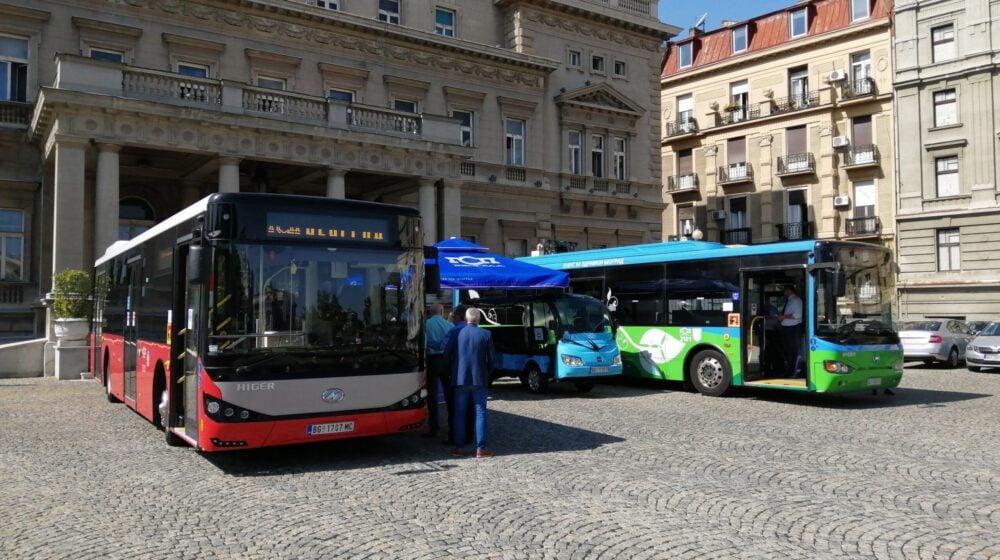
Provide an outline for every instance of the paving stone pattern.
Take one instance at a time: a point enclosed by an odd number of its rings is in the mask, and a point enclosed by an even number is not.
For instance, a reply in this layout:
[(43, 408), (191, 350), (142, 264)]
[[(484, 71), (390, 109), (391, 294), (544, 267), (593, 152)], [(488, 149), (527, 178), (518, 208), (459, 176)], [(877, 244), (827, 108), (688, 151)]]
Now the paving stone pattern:
[(451, 458), (440, 442), (410, 435), (267, 450), (208, 455), (166, 445), (157, 429), (121, 405), (107, 404), (97, 381), (59, 382), (46, 379), (0, 379), (0, 559), (131, 559), (488, 558), (742, 558), (811, 559), (822, 558), (979, 559), (1000, 557), (1000, 374), (911, 367), (895, 397), (809, 395), (748, 391), (735, 398), (713, 399), (686, 392), (673, 385), (627, 383), (597, 386), (589, 396), (558, 385), (545, 397), (529, 396), (516, 382), (495, 386), (489, 406), (494, 459)]

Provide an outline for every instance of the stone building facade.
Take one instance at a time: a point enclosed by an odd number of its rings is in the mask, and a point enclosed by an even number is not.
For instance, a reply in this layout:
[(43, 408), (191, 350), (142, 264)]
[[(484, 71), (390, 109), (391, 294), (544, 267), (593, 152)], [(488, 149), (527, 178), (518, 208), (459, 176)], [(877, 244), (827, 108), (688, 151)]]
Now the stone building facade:
[(390, 202), (420, 207), (427, 242), (451, 236), (466, 237), (507, 255), (524, 255), (539, 244), (584, 248), (659, 240), (662, 210), (659, 143), (661, 129), (658, 85), (663, 43), (676, 29), (658, 22), (656, 0), (0, 0), (0, 228), (4, 249), (0, 271), (0, 317), (10, 333), (42, 332), (45, 322), (37, 302), (49, 289), (52, 271), (87, 267), (116, 239), (130, 237), (212, 191), (238, 191), (292, 193)]
[(753, 244), (799, 239), (847, 239), (894, 246), (894, 146), (891, 55), (891, 1), (823, 0), (804, 2), (742, 22), (725, 22), (722, 28), (705, 33), (694, 28), (688, 36), (671, 42), (662, 74), (664, 211), (663, 229), (667, 238), (696, 237), (732, 244)]
[(998, 142), (1000, 138), (1000, 75), (997, 71), (1000, 39), (1000, 2), (985, 0), (960, 0), (938, 1), (896, 0), (895, 74), (894, 83), (898, 115), (899, 207), (897, 212), (900, 309), (905, 318), (944, 316), (971, 319), (1000, 319), (1000, 261), (996, 258), (1000, 240), (1000, 208)]

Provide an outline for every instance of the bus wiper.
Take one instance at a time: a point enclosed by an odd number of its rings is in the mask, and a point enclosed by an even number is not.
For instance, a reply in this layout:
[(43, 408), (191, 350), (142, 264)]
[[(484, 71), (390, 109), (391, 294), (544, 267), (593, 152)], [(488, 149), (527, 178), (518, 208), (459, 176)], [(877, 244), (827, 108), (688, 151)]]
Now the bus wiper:
[(244, 374), (249, 372), (256, 368), (257, 366), (266, 362), (272, 361), (283, 354), (270, 354), (261, 358), (251, 363), (242, 365), (236, 368), (236, 374)]
[(594, 351), (600, 351), (600, 346), (595, 342), (591, 339), (587, 338), (587, 342), (589, 342), (589, 346), (582, 343), (576, 340), (568, 338), (564, 338), (563, 340), (570, 343), (578, 345), (582, 347), (590, 349)]

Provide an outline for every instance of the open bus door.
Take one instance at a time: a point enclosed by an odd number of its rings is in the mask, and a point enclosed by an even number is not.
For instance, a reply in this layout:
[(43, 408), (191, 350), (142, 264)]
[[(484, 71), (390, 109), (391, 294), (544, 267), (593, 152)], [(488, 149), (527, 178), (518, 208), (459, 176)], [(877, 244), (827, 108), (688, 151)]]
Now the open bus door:
[(137, 321), (142, 288), (143, 259), (140, 254), (127, 260), (126, 264), (128, 277), (128, 283), (125, 314), (124, 347), (123, 365), (124, 375), (124, 400), (136, 407), (136, 385), (138, 349), (138, 334)]
[[(767, 385), (777, 385), (802, 388), (808, 388), (807, 347), (805, 343), (805, 327), (806, 321), (804, 289), (805, 285), (804, 267), (800, 265), (791, 266), (745, 269), (741, 271), (740, 327), (742, 346), (743, 383)], [(784, 303), (783, 287), (787, 284), (794, 285), (803, 302), (803, 321), (800, 348), (802, 378), (792, 379), (788, 374), (779, 325), (776, 316), (782, 312)]]
[(199, 324), (203, 291), (202, 278), (193, 278), (192, 275), (201, 276), (204, 272), (204, 264), (199, 263), (194, 266), (199, 270), (191, 270), (193, 260), (198, 261), (204, 258), (200, 246), (192, 252), (192, 236), (186, 236), (180, 240), (174, 251), (174, 300), (171, 306), (171, 360), (167, 382), (167, 442), (175, 445), (180, 441), (170, 433), (173, 427), (192, 442), (198, 442), (198, 383), (201, 330)]

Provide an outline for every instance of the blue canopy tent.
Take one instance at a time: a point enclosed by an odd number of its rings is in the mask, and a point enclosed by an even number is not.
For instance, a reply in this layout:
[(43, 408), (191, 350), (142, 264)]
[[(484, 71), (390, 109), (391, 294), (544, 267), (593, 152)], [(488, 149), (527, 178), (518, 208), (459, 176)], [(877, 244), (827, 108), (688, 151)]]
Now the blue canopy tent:
[(441, 287), (454, 289), (456, 306), (460, 289), (523, 289), (566, 288), (570, 282), (567, 272), (553, 270), (490, 253), (485, 247), (460, 239), (453, 238), (435, 244), (438, 254)]

